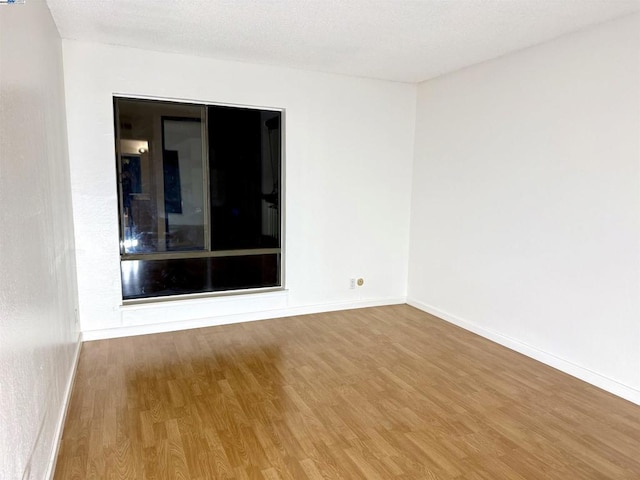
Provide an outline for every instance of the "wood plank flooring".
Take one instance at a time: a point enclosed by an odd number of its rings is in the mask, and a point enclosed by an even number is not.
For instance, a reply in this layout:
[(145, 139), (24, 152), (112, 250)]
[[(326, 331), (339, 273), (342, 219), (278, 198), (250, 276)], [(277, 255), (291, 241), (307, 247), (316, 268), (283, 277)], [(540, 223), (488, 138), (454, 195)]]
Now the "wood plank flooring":
[(169, 333), (84, 343), (56, 468), (56, 479), (309, 479), (460, 479), (468, 480), (531, 479), (640, 479), (640, 407), (408, 306), (402, 305), (304, 316)]

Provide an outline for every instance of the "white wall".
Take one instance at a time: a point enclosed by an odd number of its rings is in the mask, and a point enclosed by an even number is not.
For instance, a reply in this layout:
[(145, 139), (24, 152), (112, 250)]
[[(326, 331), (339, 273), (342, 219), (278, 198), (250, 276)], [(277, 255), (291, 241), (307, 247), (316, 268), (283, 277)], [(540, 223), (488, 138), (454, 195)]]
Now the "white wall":
[[(371, 304), (403, 302), (406, 294), (409, 233), (410, 179), (413, 157), (413, 133), (416, 87), (411, 85), (131, 49), (65, 40), (63, 46), (81, 321), (84, 338), (89, 338), (220, 323)], [(119, 270), (118, 229), (112, 102), (112, 94), (137, 95), (282, 108), (286, 109), (286, 177), (285, 292), (122, 307)], [(364, 276), (365, 287), (349, 290), (349, 277)]]
[(26, 5), (0, 6), (0, 479), (45, 479), (53, 458), (78, 347), (78, 328), (75, 318), (77, 305), (69, 173), (65, 116), (61, 42), (44, 0), (29, 0)]
[(501, 342), (640, 404), (640, 17), (636, 15), (611, 22), (421, 84), (418, 91), (416, 146), (413, 183), (409, 285), (408, 294), (410, 303)]

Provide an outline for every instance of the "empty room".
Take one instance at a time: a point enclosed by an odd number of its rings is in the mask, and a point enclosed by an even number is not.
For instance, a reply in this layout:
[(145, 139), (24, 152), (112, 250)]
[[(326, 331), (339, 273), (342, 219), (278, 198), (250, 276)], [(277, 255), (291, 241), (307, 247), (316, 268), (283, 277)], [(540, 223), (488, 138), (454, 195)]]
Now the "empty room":
[(76, 479), (431, 479), (453, 480), (606, 479), (640, 479), (640, 0), (189, 0), (0, 0), (0, 479)]

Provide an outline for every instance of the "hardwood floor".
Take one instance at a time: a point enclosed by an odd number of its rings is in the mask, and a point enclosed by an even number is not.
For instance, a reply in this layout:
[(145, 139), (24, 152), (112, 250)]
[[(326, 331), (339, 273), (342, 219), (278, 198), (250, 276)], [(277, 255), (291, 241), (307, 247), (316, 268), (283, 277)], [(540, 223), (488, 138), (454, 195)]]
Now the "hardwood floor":
[(111, 479), (443, 479), (488, 480), (511, 479), (640, 479), (640, 407), (605, 392), (406, 305), (402, 305), (296, 317), (162, 334), (84, 343), (56, 469), (56, 479), (106, 478)]

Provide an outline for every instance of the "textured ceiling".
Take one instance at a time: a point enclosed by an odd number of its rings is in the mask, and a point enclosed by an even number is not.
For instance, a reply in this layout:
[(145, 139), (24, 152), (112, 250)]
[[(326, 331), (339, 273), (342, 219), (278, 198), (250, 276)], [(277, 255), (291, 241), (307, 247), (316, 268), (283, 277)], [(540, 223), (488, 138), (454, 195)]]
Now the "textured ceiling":
[(304, 69), (407, 82), (418, 82), (554, 38), (560, 35), (639, 10), (640, 0), (318, 0), (47, 0), (62, 37), (87, 41), (257, 63), (278, 65)]

